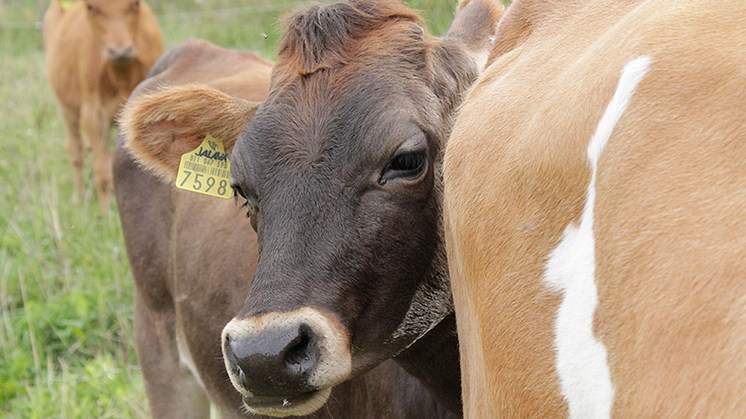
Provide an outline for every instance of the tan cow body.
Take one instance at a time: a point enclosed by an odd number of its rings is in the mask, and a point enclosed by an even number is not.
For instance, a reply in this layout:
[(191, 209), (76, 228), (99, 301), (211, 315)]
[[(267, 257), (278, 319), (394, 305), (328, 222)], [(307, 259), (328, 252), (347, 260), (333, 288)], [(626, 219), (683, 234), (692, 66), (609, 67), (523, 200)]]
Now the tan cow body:
[[(126, 136), (120, 135), (114, 153), (114, 179), (126, 246), (135, 284), (135, 324), (138, 353), (153, 418), (208, 418), (209, 400), (220, 407), (223, 418), (267, 418), (246, 413), (240, 393), (231, 385), (221, 353), (221, 331), (239, 310), (249, 292), (259, 256), (257, 237), (243, 207), (236, 200), (211, 197), (177, 189), (172, 182), (164, 182), (137, 163), (125, 148)], [(151, 133), (164, 140), (194, 135), (198, 145), (207, 132), (223, 140), (230, 149), (236, 137), (253, 113), (252, 101), (263, 100), (267, 95), (272, 64), (250, 52), (226, 50), (201, 40), (191, 40), (170, 50), (157, 62), (149, 78), (138, 86), (132, 97), (142, 104), (143, 98), (159, 96), (153, 105), (170, 103), (169, 111), (151, 114)], [(391, 360), (372, 371), (336, 387), (328, 404), (314, 414), (305, 417), (309, 419), (454, 419), (452, 415), (439, 405), (425, 387)], [(213, 95), (198, 105), (187, 96), (189, 92), (206, 92)], [(190, 121), (191, 131), (178, 129), (179, 122)], [(176, 154), (177, 162), (183, 152), (165, 146), (166, 152)], [(159, 175), (173, 179), (172, 172), (160, 170)], [(246, 107), (241, 109), (231, 108), (231, 100)], [(170, 102), (168, 91), (182, 97)], [(163, 146), (164, 142), (154, 141), (153, 147)], [(231, 135), (226, 126), (238, 128)]]
[(470, 418), (746, 418), (746, 122), (746, 4), (739, 1), (667, 0), (629, 1), (515, 1), (500, 24), (489, 67), (468, 95), (448, 144), (445, 160), (445, 228), (462, 357), (465, 417)]
[(47, 74), (66, 125), (66, 149), (75, 173), (75, 200), (79, 198), (83, 190), (83, 170), (85, 157), (81, 129), (86, 132), (93, 156), (93, 175), (101, 209), (107, 208), (112, 184), (111, 164), (107, 141), (110, 125), (119, 109), (137, 84), (145, 78), (149, 70), (164, 50), (161, 33), (152, 11), (143, 0), (82, 0), (63, 10), (58, 0), (53, 0), (44, 18), (44, 42), (47, 55)]

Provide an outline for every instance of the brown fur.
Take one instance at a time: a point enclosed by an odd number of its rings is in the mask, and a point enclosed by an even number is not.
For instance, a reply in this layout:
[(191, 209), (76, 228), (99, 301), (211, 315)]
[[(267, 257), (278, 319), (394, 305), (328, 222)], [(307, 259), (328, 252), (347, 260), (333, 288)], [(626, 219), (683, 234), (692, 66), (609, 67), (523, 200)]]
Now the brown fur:
[(157, 174), (169, 181), (175, 180), (181, 156), (195, 149), (204, 139), (207, 133), (224, 141), (225, 151), (229, 156), (237, 137), (256, 112), (257, 103), (230, 96), (207, 86), (189, 85), (175, 87), (152, 94), (141, 96), (137, 100), (129, 102), (122, 114), (121, 123), (124, 137), (128, 139), (127, 147)]
[[(137, 132), (138, 118), (161, 121), (155, 125), (146, 123), (138, 142), (163, 142), (162, 129), (164, 125), (195, 135), (196, 145), (183, 135), (174, 135), (169, 146), (141, 160), (158, 164), (163, 178), (172, 179), (173, 164), (189, 145), (176, 145), (184, 141), (196, 147), (207, 129), (222, 133), (229, 146), (239, 134), (211, 130), (220, 121), (233, 128), (238, 121), (244, 124), (251, 115), (239, 104), (262, 100), (268, 92), (270, 63), (248, 52), (225, 50), (201, 40), (192, 40), (171, 50), (156, 65), (150, 78), (140, 84), (130, 100), (127, 113), (114, 154), (114, 177), (125, 242), (135, 285), (135, 327), (138, 353), (153, 418), (205, 418), (208, 414), (208, 399), (220, 407), (223, 418), (264, 417), (245, 414), (240, 395), (231, 385), (221, 356), (220, 333), (224, 325), (236, 314), (249, 291), (259, 252), (257, 238), (244, 209), (234, 200), (227, 200), (176, 190), (171, 182), (165, 183), (136, 162), (124, 145), (133, 142), (128, 133)], [(453, 419), (417, 381), (390, 361), (368, 373), (334, 388), (330, 402), (307, 419), (425, 419)], [(236, 121), (204, 119), (206, 111), (233, 113)], [(166, 124), (162, 108), (181, 107)], [(131, 150), (141, 156), (154, 149), (145, 145)], [(182, 358), (192, 358), (193, 369), (183, 362)], [(203, 87), (193, 87), (189, 83), (201, 83)], [(230, 98), (227, 92), (242, 99)], [(164, 98), (180, 97), (176, 101)]]
[(281, 23), (285, 31), (279, 49), (278, 56), (288, 67), (296, 70), (299, 75), (307, 75), (322, 69), (350, 62), (356, 43), (367, 36), (369, 32), (378, 28), (390, 21), (399, 19), (420, 23), (420, 17), (413, 11), (400, 3), (368, 0), (357, 0), (331, 5), (320, 5), (306, 8), (303, 12), (290, 15)]
[(591, 174), (585, 150), (617, 86), (624, 63), (643, 55), (652, 57), (651, 69), (636, 90), (629, 107), (615, 128), (599, 163), (594, 227), (598, 296), (593, 335), (606, 347), (614, 392), (613, 418), (738, 418), (746, 416), (746, 352), (742, 344), (746, 331), (743, 303), (746, 298), (746, 212), (746, 160), (742, 140), (746, 135), (743, 116), (746, 111), (746, 34), (743, 30), (746, 8), (740, 2), (676, 1), (515, 1), (500, 24), (490, 66), (468, 96), (448, 144), (445, 167), (445, 217), (449, 259), (460, 338), (466, 418), (525, 417), (563, 418), (568, 416), (555, 368), (554, 321), (562, 296), (549, 290), (543, 279), (548, 255), (558, 244), (567, 225), (579, 223)]
[(44, 43), (47, 56), (47, 68), (48, 78), (59, 104), (59, 108), (66, 125), (66, 149), (75, 173), (75, 201), (81, 196), (84, 188), (83, 173), (85, 157), (81, 129), (86, 132), (93, 155), (93, 175), (101, 209), (107, 208), (112, 185), (111, 164), (107, 140), (110, 125), (119, 109), (136, 85), (146, 77), (148, 71), (163, 51), (163, 44), (160, 30), (151, 10), (144, 0), (82, 0), (69, 10), (62, 10), (58, 0), (53, 0), (44, 17)]

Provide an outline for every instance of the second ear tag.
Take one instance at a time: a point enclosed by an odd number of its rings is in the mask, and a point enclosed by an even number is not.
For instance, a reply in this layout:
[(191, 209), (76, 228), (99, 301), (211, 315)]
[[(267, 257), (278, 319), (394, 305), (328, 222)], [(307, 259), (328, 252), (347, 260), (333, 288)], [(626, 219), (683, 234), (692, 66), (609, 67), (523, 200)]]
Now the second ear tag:
[(77, 5), (77, 0), (60, 0), (59, 3), (61, 9), (63, 10), (67, 10), (72, 8)]

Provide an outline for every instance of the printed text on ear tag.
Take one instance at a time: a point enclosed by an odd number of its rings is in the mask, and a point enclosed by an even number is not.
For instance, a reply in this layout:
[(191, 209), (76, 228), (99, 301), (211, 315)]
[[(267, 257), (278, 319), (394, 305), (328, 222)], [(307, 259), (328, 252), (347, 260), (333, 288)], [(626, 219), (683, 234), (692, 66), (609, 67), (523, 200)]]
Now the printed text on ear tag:
[(178, 188), (217, 197), (229, 198), (233, 196), (233, 191), (229, 184), (230, 174), (230, 163), (227, 157), (222, 140), (214, 138), (208, 133), (201, 145), (193, 151), (182, 155), (176, 181), (176, 185)]

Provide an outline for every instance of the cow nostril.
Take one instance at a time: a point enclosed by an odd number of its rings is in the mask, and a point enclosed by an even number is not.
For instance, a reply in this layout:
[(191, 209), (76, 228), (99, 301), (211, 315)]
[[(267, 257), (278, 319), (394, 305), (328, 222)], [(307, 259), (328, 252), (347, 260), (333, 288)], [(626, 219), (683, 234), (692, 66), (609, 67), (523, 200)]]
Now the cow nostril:
[(238, 339), (226, 334), (224, 340), (224, 354), (231, 376), (236, 384), (256, 396), (287, 396), (311, 391), (317, 389), (307, 382), (319, 364), (321, 352), (320, 339), (309, 325), (302, 324), (286, 329), (278, 329), (245, 338)]
[(229, 364), (231, 370), (234, 374), (238, 376), (242, 376), (243, 372), (239, 366), (239, 362), (235, 354), (232, 341), (230, 335), (226, 335), (225, 339), (224, 348), (224, 352)]
[(295, 344), (288, 349), (285, 358), (285, 362), (289, 368), (302, 370), (304, 365), (308, 363), (311, 359), (311, 353), (310, 348), (311, 338), (307, 332), (301, 329), (298, 337), (291, 343)]

